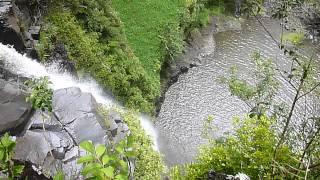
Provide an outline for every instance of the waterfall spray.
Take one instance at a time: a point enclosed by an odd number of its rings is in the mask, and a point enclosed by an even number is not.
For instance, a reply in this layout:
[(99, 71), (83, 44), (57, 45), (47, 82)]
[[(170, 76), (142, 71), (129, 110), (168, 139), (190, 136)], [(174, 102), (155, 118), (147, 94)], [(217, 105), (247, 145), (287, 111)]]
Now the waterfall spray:
[[(4, 61), (5, 68), (15, 74), (31, 78), (37, 78), (47, 76), (52, 83), (52, 87), (54, 90), (71, 87), (77, 87), (81, 89), (81, 91), (90, 93), (94, 96), (98, 103), (104, 104), (105, 106), (110, 107), (115, 106), (124, 109), (112, 96), (103, 91), (103, 89), (96, 81), (91, 78), (88, 78), (84, 80), (78, 80), (73, 77), (68, 73), (59, 73), (58, 66), (54, 64), (47, 67), (41, 64), (36, 61), (29, 58), (24, 55), (20, 54), (13, 48), (9, 46), (4, 45), (0, 43), (0, 61)], [(158, 151), (157, 138), (157, 133), (150, 120), (146, 115), (140, 115), (140, 123), (143, 128), (147, 134), (152, 138), (154, 144), (153, 148)]]

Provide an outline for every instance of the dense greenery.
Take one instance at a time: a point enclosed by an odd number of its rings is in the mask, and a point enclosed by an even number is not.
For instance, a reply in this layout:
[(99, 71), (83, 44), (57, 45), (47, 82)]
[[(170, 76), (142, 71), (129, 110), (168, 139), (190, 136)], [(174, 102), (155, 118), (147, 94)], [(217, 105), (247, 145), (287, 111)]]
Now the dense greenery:
[(19, 177), (22, 174), (24, 167), (23, 165), (17, 165), (17, 163), (12, 160), (12, 158), (14, 150), (16, 144), (9, 135), (7, 132), (6, 134), (1, 137), (0, 140), (0, 173), (2, 173), (5, 175), (6, 175), (9, 180), (12, 180)]
[(225, 5), (227, 1), (201, 0), (177, 0), (173, 1), (169, 0), (143, 0), (135, 1), (113, 0), (112, 5), (118, 13), (119, 17), (124, 23), (125, 30), (130, 46), (131, 46), (150, 76), (157, 85), (158, 90), (160, 87), (160, 73), (177, 56), (182, 52), (186, 41), (192, 31), (197, 31), (197, 28), (205, 26), (210, 22), (210, 16), (214, 14), (220, 14), (225, 12)]
[[(207, 179), (209, 170), (230, 174), (235, 174), (239, 172), (244, 172), (252, 178), (255, 179), (271, 179), (271, 174), (276, 172), (278, 178), (291, 176), (288, 172), (284, 171), (279, 167), (287, 167), (296, 163), (293, 154), (289, 148), (285, 146), (281, 148), (280, 152), (274, 160), (273, 156), (274, 146), (276, 142), (276, 134), (272, 127), (274, 120), (270, 119), (265, 116), (259, 118), (256, 116), (251, 118), (247, 116), (243, 121), (236, 117), (234, 124), (236, 128), (234, 136), (233, 134), (228, 136), (223, 139), (214, 140), (207, 146), (200, 150), (200, 155), (197, 162), (186, 167), (186, 171), (184, 177), (187, 179)], [(279, 166), (275, 169), (269, 165), (276, 161)], [(176, 173), (172, 176), (177, 177), (172, 179), (179, 179), (181, 175)]]
[(82, 170), (82, 174), (87, 178), (98, 180), (105, 180), (109, 179), (124, 180), (128, 179), (130, 176), (130, 163), (129, 158), (135, 158), (134, 152), (131, 146), (132, 146), (133, 140), (131, 135), (121, 141), (117, 144), (107, 148), (106, 146), (101, 144), (96, 146), (95, 147), (91, 141), (85, 141), (80, 143), (80, 147), (86, 151), (87, 155), (80, 157), (77, 162), (84, 165)]
[[(162, 67), (172, 61), (182, 52), (189, 35), (210, 22), (210, 15), (219, 15), (233, 8), (234, 4), (229, 0), (161, 0), (115, 0), (111, 2), (103, 0), (60, 0), (49, 3), (49, 9), (45, 17), (38, 49), (43, 61), (54, 51), (55, 46), (60, 43), (64, 44), (68, 52), (68, 58), (76, 63), (77, 70), (89, 73), (105, 88), (111, 90), (127, 107), (150, 113), (154, 111), (154, 101), (160, 92), (160, 72)], [(300, 99), (314, 93), (320, 85), (317, 78), (317, 65), (312, 57), (306, 58), (299, 53), (297, 47), (287, 48), (283, 42), (289, 42), (294, 46), (300, 45), (304, 37), (303, 33), (289, 33), (285, 35), (282, 31), (279, 47), (292, 62), (291, 69), (276, 69), (271, 60), (263, 58), (259, 52), (255, 52), (252, 57), (256, 71), (253, 75), (255, 82), (250, 83), (243, 79), (238, 78), (236, 67), (231, 69), (230, 76), (224, 79), (231, 93), (245, 102), (251, 109), (249, 116), (243, 119), (235, 118), (234, 127), (234, 133), (220, 139), (210, 139), (210, 143), (202, 148), (196, 162), (180, 167), (174, 167), (169, 175), (174, 179), (206, 179), (210, 171), (232, 174), (243, 172), (255, 179), (280, 179), (285, 177), (289, 179), (302, 178), (317, 179), (319, 175), (320, 149), (320, 118), (312, 115), (301, 120), (303, 127), (292, 126), (292, 117)], [(126, 179), (130, 177), (149, 180), (160, 179), (165, 169), (160, 154), (152, 148), (152, 141), (145, 133), (136, 114), (132, 112), (124, 112), (120, 110), (108, 109), (101, 107), (98, 112), (107, 119), (109, 111), (118, 111), (130, 129), (130, 135), (120, 142), (107, 147), (103, 145), (94, 146), (90, 141), (82, 142), (79, 146), (86, 151), (87, 155), (79, 158), (78, 163), (85, 165), (81, 173), (87, 178), (96, 179)], [(27, 81), (32, 91), (27, 100), (38, 110), (52, 112), (52, 91), (48, 86), (50, 82), (45, 77), (38, 80)], [(9, 135), (4, 135), (0, 141), (0, 170), (11, 178), (18, 176), (23, 171), (23, 166), (15, 166), (11, 159), (14, 142), (10, 140)], [(279, 88), (275, 69), (293, 89), (295, 96), (289, 104), (279, 104), (274, 100)], [(273, 17), (282, 21), (282, 30), (284, 25), (284, 19), (288, 17), (291, 10), (300, 5), (301, 1), (291, 0), (278, 1)], [(243, 5), (243, 11), (255, 16), (263, 11), (262, 0), (248, 0)], [(205, 131), (212, 130), (211, 123), (213, 118), (209, 117), (205, 124)], [(134, 174), (131, 174), (130, 162), (134, 162), (135, 168)], [(203, 136), (210, 138), (206, 131)], [(58, 175), (55, 179), (64, 179)], [(124, 22), (124, 26), (118, 17)], [(111, 7), (115, 8), (116, 12)]]
[(130, 130), (131, 137), (133, 142), (132, 147), (134, 150), (135, 157), (134, 159), (135, 165), (135, 169), (133, 177), (137, 179), (152, 180), (161, 179), (161, 176), (164, 171), (164, 166), (163, 162), (159, 153), (153, 149), (153, 143), (150, 137), (146, 135), (142, 127), (141, 128), (139, 117), (133, 112), (122, 112), (119, 110), (113, 108), (111, 109), (105, 108), (101, 106), (99, 110), (103, 117), (107, 118), (110, 111), (116, 111), (120, 112), (122, 117), (123, 117), (124, 121), (128, 126)]
[[(75, 62), (78, 71), (88, 73), (92, 76), (105, 88), (110, 90), (114, 95), (128, 107), (141, 111), (150, 113), (154, 113), (154, 103), (156, 99), (160, 94), (160, 73), (163, 66), (167, 66), (177, 56), (182, 52), (187, 38), (190, 34), (190, 32), (208, 24), (210, 20), (210, 15), (225, 12), (225, 5), (227, 0), (222, 1), (202, 0), (182, 0), (172, 1), (168, 0), (160, 1), (128, 1), (122, 0), (118, 1), (100, 0), (93, 1), (89, 0), (60, 0), (49, 2), (49, 9), (45, 15), (39, 44), (37, 48), (40, 53), (42, 61), (48, 58), (57, 44), (63, 43), (67, 50), (69, 59)], [(115, 8), (118, 13), (113, 10), (111, 6)], [(132, 47), (133, 51), (129, 48)]]
[(63, 43), (66, 47), (70, 60), (75, 61), (77, 69), (89, 73), (104, 87), (111, 90), (121, 101), (124, 101), (127, 107), (134, 108), (146, 112), (152, 112), (153, 108), (153, 101), (159, 93), (157, 89), (158, 85), (149, 78), (138, 60), (131, 51), (127, 44), (125, 36), (123, 32), (122, 25), (107, 1), (101, 0), (94, 1), (86, 0), (73, 1), (55, 1), (51, 3), (42, 28), (40, 42), (38, 48), (43, 60), (50, 55), (57, 43)]
[(176, 25), (178, 21), (180, 11), (183, 11), (185, 0), (177, 0), (173, 1), (169, 0), (161, 0), (163, 1), (152, 0), (151, 1), (145, 0), (134, 1), (116, 0), (112, 1), (112, 5), (118, 13), (120, 19), (124, 22), (125, 30), (130, 46), (133, 48), (134, 52), (139, 58), (143, 65), (147, 70), (151, 77), (159, 84), (159, 74), (161, 63), (161, 59), (160, 40), (159, 36), (166, 25), (172, 23)]

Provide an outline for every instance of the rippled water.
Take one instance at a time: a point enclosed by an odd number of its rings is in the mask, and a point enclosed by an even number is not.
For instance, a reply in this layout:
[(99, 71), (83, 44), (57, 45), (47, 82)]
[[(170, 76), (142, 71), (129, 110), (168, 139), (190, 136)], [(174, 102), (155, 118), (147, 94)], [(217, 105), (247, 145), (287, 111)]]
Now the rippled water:
[[(208, 38), (214, 38), (216, 45), (215, 51), (210, 54), (206, 59), (205, 64), (196, 68), (190, 69), (188, 73), (180, 76), (178, 82), (171, 86), (166, 93), (165, 100), (163, 104), (157, 120), (156, 125), (159, 130), (159, 137), (160, 151), (165, 155), (165, 159), (168, 165), (178, 164), (192, 161), (197, 153), (197, 150), (200, 145), (206, 143), (206, 141), (201, 134), (204, 122), (210, 115), (214, 117), (213, 123), (216, 128), (213, 134), (214, 137), (218, 137), (231, 130), (231, 121), (233, 116), (240, 116), (248, 112), (250, 109), (246, 104), (237, 98), (231, 95), (227, 87), (219, 82), (220, 78), (228, 75), (230, 67), (237, 65), (240, 77), (252, 81), (253, 69), (253, 64), (250, 60), (250, 54), (258, 49), (263, 56), (273, 59), (277, 67), (286, 68), (290, 68), (290, 63), (279, 50), (276, 44), (257, 21), (252, 19), (242, 22), (242, 31), (233, 31), (218, 33)], [(293, 89), (280, 78), (279, 80), (284, 88), (281, 88), (278, 99), (282, 101), (291, 102)], [(279, 23), (273, 20), (263, 19), (263, 23), (268, 29), (274, 37), (279, 38), (281, 32)]]

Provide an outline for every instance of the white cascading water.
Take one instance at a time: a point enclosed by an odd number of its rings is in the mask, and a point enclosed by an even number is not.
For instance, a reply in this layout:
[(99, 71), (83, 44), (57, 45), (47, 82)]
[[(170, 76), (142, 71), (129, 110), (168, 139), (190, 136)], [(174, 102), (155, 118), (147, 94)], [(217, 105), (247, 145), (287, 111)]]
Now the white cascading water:
[[(81, 80), (77, 80), (68, 73), (59, 73), (56, 65), (46, 67), (36, 61), (29, 58), (19, 53), (13, 48), (9, 46), (4, 45), (0, 42), (0, 61), (4, 61), (5, 68), (15, 74), (31, 78), (39, 78), (45, 76), (47, 76), (52, 83), (52, 87), (54, 90), (71, 87), (77, 87), (81, 89), (81, 91), (90, 93), (94, 96), (98, 103), (104, 104), (109, 107), (115, 106), (119, 107), (123, 109), (116, 100), (106, 93), (103, 90), (95, 80), (91, 79)], [(140, 123), (146, 132), (152, 139), (154, 144), (153, 149), (159, 151), (157, 141), (157, 132), (149, 119), (146, 115), (140, 115)]]

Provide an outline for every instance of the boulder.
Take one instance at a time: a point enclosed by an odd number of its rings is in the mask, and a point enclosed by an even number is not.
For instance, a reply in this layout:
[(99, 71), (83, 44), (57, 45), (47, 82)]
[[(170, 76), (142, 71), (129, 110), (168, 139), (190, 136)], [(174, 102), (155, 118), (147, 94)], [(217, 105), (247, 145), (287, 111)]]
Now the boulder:
[(79, 179), (82, 166), (76, 163), (77, 158), (85, 153), (79, 149), (79, 143), (86, 140), (90, 140), (96, 144), (110, 144), (110, 140), (117, 143), (123, 139), (129, 131), (128, 127), (123, 121), (119, 113), (115, 112), (109, 113), (109, 117), (102, 118), (98, 112), (98, 105), (92, 94), (83, 92), (78, 88), (73, 87), (54, 91), (53, 96), (53, 113), (36, 111), (31, 118), (26, 131), (22, 137), (18, 137), (14, 155), (14, 159), (23, 162), (28, 162), (34, 165), (34, 169), (42, 173), (49, 178), (56, 174), (57, 170), (62, 170), (69, 179)]
[(26, 102), (26, 92), (22, 90), (22, 86), (16, 83), (12, 82), (10, 82), (0, 79), (0, 132), (12, 131), (14, 133), (12, 134), (17, 134), (21, 129), (27, 123), (31, 116), (33, 111), (29, 103)]
[(93, 96), (89, 93), (84, 93), (78, 88), (68, 88), (66, 89), (61, 89), (54, 92), (53, 99), (53, 109), (55, 115), (61, 124), (65, 125), (65, 127), (72, 135), (77, 143), (87, 140), (91, 140), (95, 143), (106, 144), (107, 142), (106, 135), (105, 131), (100, 124), (100, 122), (104, 122), (96, 110), (97, 109), (97, 105), (96, 101)]

